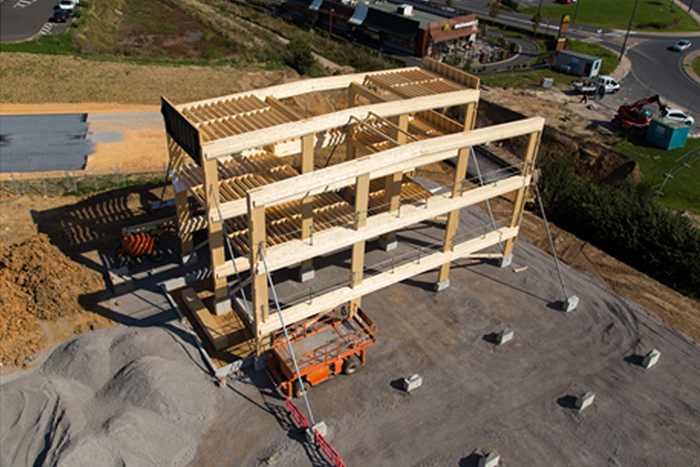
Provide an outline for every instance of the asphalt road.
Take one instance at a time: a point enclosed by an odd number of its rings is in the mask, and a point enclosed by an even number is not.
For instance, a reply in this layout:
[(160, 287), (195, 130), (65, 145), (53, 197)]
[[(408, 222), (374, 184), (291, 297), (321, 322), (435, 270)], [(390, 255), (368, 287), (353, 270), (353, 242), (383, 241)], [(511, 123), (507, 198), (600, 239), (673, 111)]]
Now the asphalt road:
[[(632, 64), (632, 72), (622, 81), (623, 90), (620, 94), (628, 102), (633, 102), (653, 94), (660, 94), (664, 101), (673, 106), (690, 112), (695, 116), (696, 122), (700, 121), (700, 85), (692, 80), (682, 71), (681, 62), (683, 56), (691, 51), (700, 49), (700, 33), (673, 33), (653, 34), (632, 32), (628, 40), (626, 54)], [(598, 43), (619, 53), (624, 41), (625, 31), (621, 31), (578, 24), (572, 24), (569, 31), (569, 38)], [(480, 0), (455, 0), (454, 6), (472, 11), (483, 17), (488, 17), (488, 10)], [(498, 21), (523, 27), (532, 27), (529, 16), (510, 13), (503, 13), (498, 16)], [(680, 39), (690, 39), (693, 43), (691, 49), (681, 54), (666, 49)], [(540, 25), (540, 32), (548, 28), (558, 28), (559, 24), (556, 20)], [(520, 6), (535, 6), (540, 3), (536, 0), (522, 0)], [(693, 10), (700, 8), (700, 0), (693, 3)]]
[(45, 28), (44, 32), (50, 32), (58, 25), (48, 22), (52, 16), (57, 0), (0, 0), (0, 42), (14, 42), (26, 40), (33, 37), (39, 33)]

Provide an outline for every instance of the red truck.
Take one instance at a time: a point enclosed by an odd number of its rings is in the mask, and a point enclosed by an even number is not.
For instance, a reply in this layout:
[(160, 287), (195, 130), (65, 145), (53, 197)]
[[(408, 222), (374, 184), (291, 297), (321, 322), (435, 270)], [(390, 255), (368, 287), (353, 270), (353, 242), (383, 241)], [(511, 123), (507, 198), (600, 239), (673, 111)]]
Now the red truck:
[(283, 330), (278, 331), (272, 335), (272, 346), (269, 356), (269, 369), (283, 392), (289, 396), (302, 397), (302, 385), (305, 391), (342, 372), (347, 375), (354, 374), (365, 361), (365, 350), (376, 343), (376, 326), (360, 307), (353, 303), (348, 303), (291, 326), (287, 330), (302, 380), (300, 384)]

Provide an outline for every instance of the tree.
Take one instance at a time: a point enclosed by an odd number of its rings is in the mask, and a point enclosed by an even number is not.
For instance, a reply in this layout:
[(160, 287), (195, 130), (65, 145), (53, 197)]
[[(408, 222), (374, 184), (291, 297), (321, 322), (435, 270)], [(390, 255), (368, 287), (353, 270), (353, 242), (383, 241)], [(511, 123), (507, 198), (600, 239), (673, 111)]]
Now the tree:
[(291, 55), (288, 62), (289, 65), (302, 75), (308, 74), (315, 62), (314, 58), (311, 51), (311, 48), (307, 42), (301, 39), (294, 39), (287, 44), (287, 47)]
[(531, 19), (531, 21), (533, 24), (533, 32), (536, 36), (537, 30), (542, 20), (542, 15), (541, 10), (538, 10), (535, 14)]
[(502, 6), (499, 0), (490, 0), (492, 1), (486, 5), (489, 9), (489, 16), (493, 18), (497, 18), (500, 13)]

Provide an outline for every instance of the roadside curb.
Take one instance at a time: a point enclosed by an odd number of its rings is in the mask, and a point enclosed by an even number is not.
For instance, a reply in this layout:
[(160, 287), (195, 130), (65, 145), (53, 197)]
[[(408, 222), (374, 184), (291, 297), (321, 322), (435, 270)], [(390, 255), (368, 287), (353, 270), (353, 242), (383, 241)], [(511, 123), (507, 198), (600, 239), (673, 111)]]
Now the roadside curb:
[(700, 85), (700, 76), (697, 75), (693, 67), (693, 63), (696, 58), (700, 57), (700, 49), (689, 53), (684, 56), (682, 61), (681, 68), (684, 73), (692, 80), (696, 83)]

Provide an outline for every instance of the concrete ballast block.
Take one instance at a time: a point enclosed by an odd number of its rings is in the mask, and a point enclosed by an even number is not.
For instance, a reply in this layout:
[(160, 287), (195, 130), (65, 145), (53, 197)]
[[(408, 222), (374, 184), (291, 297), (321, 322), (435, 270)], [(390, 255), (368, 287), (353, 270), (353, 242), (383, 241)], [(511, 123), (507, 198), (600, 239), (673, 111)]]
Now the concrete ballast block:
[(568, 312), (573, 311), (577, 307), (579, 302), (579, 298), (575, 295), (573, 295), (566, 299), (566, 300), (563, 305), (563, 310), (564, 312)]
[(505, 328), (498, 336), (498, 340), (497, 341), (498, 345), (501, 345), (509, 341), (513, 338), (514, 334), (514, 331), (509, 328)]
[(645, 369), (648, 369), (655, 365), (658, 361), (661, 354), (657, 349), (654, 349), (651, 351), (643, 358), (642, 365)]
[(505, 255), (500, 258), (499, 263), (500, 268), (505, 268), (509, 266), (512, 262), (513, 258), (513, 254), (507, 254), (509, 255)]
[(445, 280), (440, 282), (435, 283), (434, 288), (435, 292), (440, 292), (448, 288), (449, 288), (450, 283), (449, 278)]
[(315, 270), (312, 266), (311, 268), (301, 269), (300, 270), (299, 275), (299, 279), (302, 283), (306, 282), (315, 278)]
[(406, 392), (410, 392), (418, 388), (422, 385), (422, 377), (417, 374), (415, 374), (407, 378), (405, 378), (403, 382), (404, 384), (404, 389)]
[(127, 265), (116, 269), (112, 269), (108, 271), (108, 276), (115, 295), (120, 295), (134, 290), (135, 286), (135, 282), (130, 274)]
[(395, 239), (390, 239), (388, 240), (382, 237), (379, 237), (379, 245), (383, 250), (387, 252), (396, 249), (398, 246), (398, 240), (394, 238)]
[(500, 461), (500, 456), (496, 451), (492, 451), (485, 456), (479, 459), (478, 467), (497, 467)]
[(589, 391), (579, 396), (576, 402), (576, 406), (580, 412), (592, 404), (596, 395)]
[(306, 439), (308, 443), (313, 443), (315, 439), (314, 431), (318, 431), (321, 436), (326, 437), (327, 435), (327, 426), (324, 421), (320, 421), (311, 427), (306, 430)]

